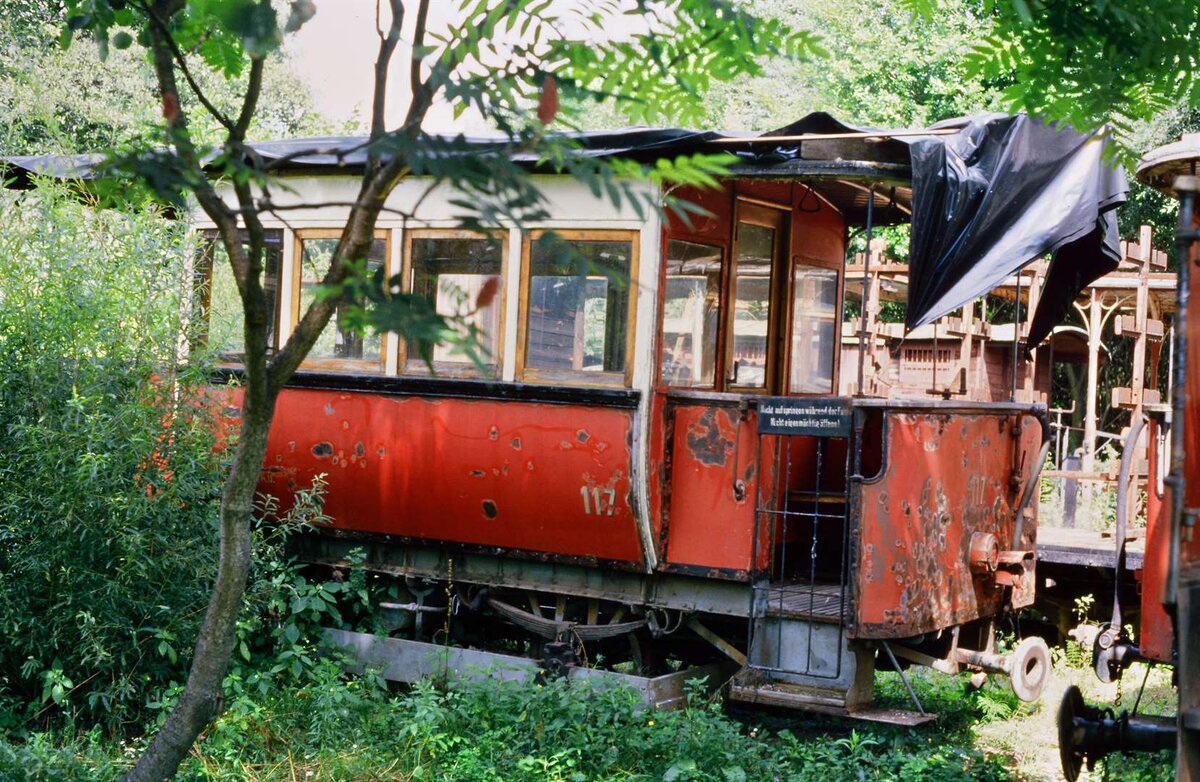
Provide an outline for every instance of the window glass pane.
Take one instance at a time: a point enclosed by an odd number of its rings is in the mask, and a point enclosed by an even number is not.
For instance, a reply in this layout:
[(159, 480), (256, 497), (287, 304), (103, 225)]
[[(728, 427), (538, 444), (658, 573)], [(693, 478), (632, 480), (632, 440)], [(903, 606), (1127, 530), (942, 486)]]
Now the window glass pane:
[[(342, 301), (308, 355), (309, 359), (329, 358), (379, 361), (381, 356), (381, 335), (373, 331), (362, 335), (341, 328), (345, 315), (351, 304)], [(300, 317), (315, 299), (316, 292), (329, 268), (332, 257), (338, 243), (338, 238), (322, 238), (318, 239), (302, 239), (301, 247)], [(387, 242), (383, 239), (375, 239), (369, 249), (367, 261), (367, 273), (372, 274), (385, 265)]]
[(663, 325), (662, 382), (667, 385), (697, 387), (712, 387), (714, 381), (720, 296), (721, 248), (684, 241), (673, 240), (668, 243)]
[[(216, 232), (205, 232), (205, 242), (200, 270), (207, 286), (203, 293), (207, 319), (206, 343), (220, 355), (232, 356), (244, 354), (244, 333), (242, 304), (227, 253)], [(268, 327), (268, 347), (276, 347), (275, 327), (281, 265), (283, 233), (282, 229), (265, 229), (264, 234), (264, 268), (263, 285), (270, 317)], [(243, 231), (242, 236), (244, 241), (248, 238)]]
[[(583, 258), (567, 257), (548, 243), (535, 241), (531, 247), (529, 293), (525, 364), (528, 369), (623, 373), (626, 365), (626, 343), (632, 246), (630, 241), (569, 240), (568, 244)], [(579, 276), (580, 269), (590, 270), (589, 276)]]
[(837, 309), (838, 274), (834, 270), (798, 265), (795, 272), (793, 287), (793, 322), (791, 346), (790, 391), (803, 393), (832, 393)]
[[(487, 362), (494, 366), (500, 337), (501, 295), (494, 296), (486, 306), (475, 309), (479, 294), (487, 284), (501, 285), (503, 244), (498, 238), (414, 238), (411, 243), (412, 292), (433, 301), (438, 314), (454, 315), (471, 312), (465, 319), (479, 329), (479, 339)], [(432, 352), (435, 365), (445, 363), (471, 367), (472, 363), (466, 356), (452, 352), (448, 346), (435, 345)], [(426, 365), (420, 357), (422, 350), (412, 350), (408, 362), (410, 368), (422, 368)]]
[(746, 223), (738, 223), (737, 255), (734, 271), (734, 305), (732, 335), (732, 358), (731, 377), (735, 378), (733, 386), (765, 388), (768, 330), (770, 311), (770, 278), (775, 242), (776, 232), (773, 228)]

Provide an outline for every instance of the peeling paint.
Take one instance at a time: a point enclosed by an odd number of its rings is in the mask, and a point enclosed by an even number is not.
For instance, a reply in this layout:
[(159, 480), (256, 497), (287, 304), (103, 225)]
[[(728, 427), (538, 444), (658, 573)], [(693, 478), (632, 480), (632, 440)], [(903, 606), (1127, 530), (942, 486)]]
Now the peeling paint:
[(318, 458), (328, 458), (333, 454), (334, 450), (332, 443), (328, 442), (319, 442), (313, 446), (311, 450), (314, 456)]
[(724, 466), (733, 449), (733, 442), (722, 434), (717, 410), (710, 408), (701, 415), (699, 419), (688, 427), (686, 434), (686, 444), (689, 451), (696, 460), (705, 465), (712, 466)]

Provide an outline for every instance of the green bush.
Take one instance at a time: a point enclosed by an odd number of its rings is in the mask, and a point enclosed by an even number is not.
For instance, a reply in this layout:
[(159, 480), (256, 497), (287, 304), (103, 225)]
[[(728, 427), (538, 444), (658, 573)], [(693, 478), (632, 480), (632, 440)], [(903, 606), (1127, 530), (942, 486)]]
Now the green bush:
[(211, 427), (193, 401), (206, 376), (202, 363), (180, 370), (178, 358), (188, 291), (184, 227), (151, 211), (92, 210), (63, 189), (44, 182), (35, 193), (0, 192), (0, 477), (0, 693), (0, 728), (33, 728), (65, 719), (114, 728), (139, 718), (147, 692), (181, 676), (196, 627), (205, 606), (215, 564), (216, 502), (221, 484)]

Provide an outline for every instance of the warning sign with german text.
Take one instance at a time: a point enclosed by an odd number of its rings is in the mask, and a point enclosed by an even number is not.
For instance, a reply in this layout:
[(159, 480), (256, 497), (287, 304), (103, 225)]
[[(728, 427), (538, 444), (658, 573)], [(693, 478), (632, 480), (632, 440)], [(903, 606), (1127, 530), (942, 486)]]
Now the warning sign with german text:
[(765, 397), (758, 403), (758, 430), (760, 434), (817, 436), (822, 437), (848, 437), (851, 427), (850, 410), (844, 399), (822, 399), (787, 397)]

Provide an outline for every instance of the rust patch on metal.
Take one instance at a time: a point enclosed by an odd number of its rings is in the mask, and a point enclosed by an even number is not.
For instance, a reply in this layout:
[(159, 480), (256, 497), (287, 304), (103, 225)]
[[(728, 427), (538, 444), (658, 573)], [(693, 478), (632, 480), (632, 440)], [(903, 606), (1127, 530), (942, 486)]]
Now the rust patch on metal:
[(488, 519), (495, 519), (499, 513), (495, 502), (489, 499), (485, 499), (482, 503), (483, 512)]
[(485, 471), (480, 469), (474, 469), (470, 471), (470, 476), (474, 478), (481, 478), (486, 476)]
[(312, 447), (311, 451), (316, 458), (328, 458), (333, 455), (334, 450), (331, 442), (319, 442)]
[(581, 444), (586, 444), (591, 437), (585, 429), (581, 429), (576, 432), (576, 438)]
[(514, 437), (511, 442), (511, 446), (513, 449), (518, 451), (522, 449), (522, 440), (518, 437)]
[(717, 417), (718, 410), (709, 407), (693, 424), (689, 425), (685, 438), (686, 446), (693, 457), (702, 464), (709, 466), (724, 466), (733, 449), (733, 442), (722, 434), (720, 422)]
[(495, 441), (499, 438), (499, 431), (497, 426), (492, 425), (489, 430), (488, 436), (490, 440)]

